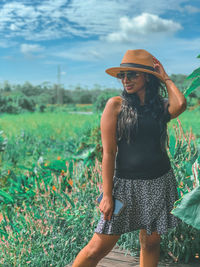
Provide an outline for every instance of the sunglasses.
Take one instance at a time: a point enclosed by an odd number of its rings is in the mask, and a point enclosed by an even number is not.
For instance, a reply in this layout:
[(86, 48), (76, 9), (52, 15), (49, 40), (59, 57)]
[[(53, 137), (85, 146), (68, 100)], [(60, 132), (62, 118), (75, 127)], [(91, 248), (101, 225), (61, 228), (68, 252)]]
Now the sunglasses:
[(134, 71), (130, 71), (124, 72), (125, 71), (121, 71), (117, 74), (117, 78), (122, 79), (123, 79), (125, 78), (125, 74), (126, 76), (129, 81), (133, 79), (137, 79), (140, 75), (141, 74)]

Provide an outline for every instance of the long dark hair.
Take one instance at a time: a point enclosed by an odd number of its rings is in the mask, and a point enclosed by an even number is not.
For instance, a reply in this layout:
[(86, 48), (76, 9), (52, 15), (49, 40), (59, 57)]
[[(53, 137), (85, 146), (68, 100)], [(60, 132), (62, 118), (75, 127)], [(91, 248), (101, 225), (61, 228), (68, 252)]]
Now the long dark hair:
[[(159, 122), (161, 149), (165, 150), (167, 142), (167, 127), (166, 122), (164, 118), (164, 97), (166, 97), (166, 90), (161, 84), (160, 80), (156, 76), (149, 74), (145, 74), (149, 76), (147, 76), (145, 98), (144, 105), (144, 110), (150, 113), (154, 119)], [(134, 136), (136, 135), (138, 126), (138, 111), (140, 108), (140, 99), (136, 93), (132, 94), (128, 94), (125, 89), (124, 89), (121, 95), (123, 99), (122, 104), (121, 110), (118, 116), (117, 129), (117, 139), (119, 142), (122, 138), (126, 139), (127, 143), (134, 143)]]

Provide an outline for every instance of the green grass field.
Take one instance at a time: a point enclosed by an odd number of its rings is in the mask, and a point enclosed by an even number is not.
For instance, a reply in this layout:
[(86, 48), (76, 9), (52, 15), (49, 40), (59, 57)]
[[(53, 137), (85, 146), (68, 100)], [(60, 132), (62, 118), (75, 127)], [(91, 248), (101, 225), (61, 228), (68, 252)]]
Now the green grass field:
[[(187, 110), (179, 116), (179, 118), (181, 122), (184, 129), (185, 130), (189, 130), (191, 127), (193, 132), (197, 138), (200, 138), (200, 108), (193, 110), (189, 111)], [(173, 123), (173, 120), (172, 121)]]
[[(49, 112), (47, 113), (27, 113), (16, 115), (5, 114), (0, 117), (0, 130), (3, 130), (7, 137), (13, 137), (19, 134), (23, 131), (29, 132), (33, 134), (39, 138), (50, 138), (55, 139), (64, 140), (70, 137), (79, 137), (87, 128), (94, 127), (100, 124), (100, 115), (96, 114), (72, 114), (63, 112), (57, 113)], [(195, 108), (197, 109), (191, 111), (187, 110), (179, 116), (181, 122), (184, 130), (189, 130), (191, 127), (193, 132), (198, 139), (200, 136), (200, 108)], [(169, 123), (169, 127), (177, 123), (176, 117)]]
[[(74, 113), (74, 114), (63, 112), (50, 112), (40, 113), (36, 112), (34, 113), (26, 113), (17, 115), (3, 114), (0, 118), (0, 130), (3, 130), (3, 135), (7, 137), (8, 141), (6, 151), (0, 154), (0, 159), (2, 162), (3, 168), (7, 169), (11, 167), (16, 167), (22, 162), (27, 166), (31, 165), (31, 163), (37, 161), (41, 155), (45, 161), (56, 159), (58, 157), (66, 157), (69, 150), (70, 151), (74, 151), (84, 140), (93, 128), (100, 125), (100, 114), (95, 113), (93, 114), (84, 114)], [(196, 137), (196, 140), (199, 145), (200, 141), (200, 134), (199, 130), (200, 120), (200, 111), (199, 108), (191, 111), (188, 110), (179, 116), (179, 118), (183, 127), (184, 131), (188, 131), (192, 130)], [(168, 124), (169, 131), (172, 132), (174, 124), (178, 124), (176, 117)]]
[(34, 164), (42, 157), (45, 162), (49, 162), (58, 158), (66, 158), (77, 149), (89, 134), (92, 129), (98, 125), (100, 118), (98, 114), (92, 114), (88, 115), (82, 114), (72, 114), (62, 112), (58, 113), (29, 113), (14, 115), (4, 114), (0, 119), (0, 128), (3, 132), (2, 136), (7, 138), (7, 144), (4, 152), (0, 153), (0, 165), (1, 175), (4, 176), (4, 173), (11, 169), (19, 172), (22, 165), (27, 168), (31, 167)]
[(21, 131), (25, 131), (33, 133), (39, 138), (47, 138), (52, 137), (56, 139), (64, 139), (70, 137), (76, 137), (81, 135), (82, 129), (84, 130), (92, 126), (95, 126), (99, 124), (99, 114), (92, 114), (88, 115), (82, 114), (72, 114), (64, 112), (57, 113), (49, 112), (47, 113), (27, 113), (16, 115), (5, 114), (0, 117), (0, 129), (4, 131), (7, 137), (12, 137), (17, 135), (21, 133)]
[[(14, 115), (2, 115), (0, 119), (0, 128), (8, 139), (5, 151), (0, 153), (1, 188), (0, 192), (1, 204), (1, 212), (7, 210), (8, 219), (1, 222), (0, 233), (4, 235), (4, 243), (0, 238), (0, 263), (4, 266), (64, 266), (72, 261), (82, 247), (90, 240), (99, 217), (95, 201), (98, 195), (101, 182), (101, 163), (96, 160), (93, 166), (95, 154), (91, 152), (86, 155), (82, 155), (84, 159), (81, 164), (71, 164), (68, 150), (76, 152), (87, 143), (92, 129), (100, 124), (100, 114), (72, 114), (61, 112), (56, 113), (38, 113)], [(173, 254), (178, 260), (187, 262), (199, 255), (200, 241), (200, 232), (182, 223), (179, 228), (167, 235), (161, 245), (161, 253), (163, 257), (169, 258), (169, 252)], [(192, 128), (199, 141), (199, 110), (185, 111), (179, 118), (185, 131)], [(118, 244), (135, 254), (139, 253), (139, 242), (137, 232), (123, 235)], [(179, 167), (187, 156), (187, 144), (177, 151), (182, 157), (178, 158)], [(187, 169), (190, 173), (186, 175), (186, 169), (183, 165), (183, 176), (177, 168), (181, 180), (191, 175), (191, 162), (187, 161)], [(178, 123), (176, 118), (169, 123), (169, 129), (173, 132), (173, 125)], [(185, 254), (182, 247), (194, 248)], [(43, 162), (38, 163), (40, 157), (43, 157)], [(184, 233), (184, 241), (181, 237), (180, 233)], [(99, 134), (94, 137), (100, 139)]]

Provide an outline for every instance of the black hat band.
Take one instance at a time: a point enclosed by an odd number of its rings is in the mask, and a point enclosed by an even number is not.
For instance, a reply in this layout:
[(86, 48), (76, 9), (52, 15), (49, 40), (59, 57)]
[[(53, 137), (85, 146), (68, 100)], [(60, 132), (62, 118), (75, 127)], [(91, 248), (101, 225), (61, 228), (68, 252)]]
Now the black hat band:
[(123, 63), (119, 65), (121, 66), (119, 67), (129, 67), (140, 68), (150, 70), (155, 72), (155, 69), (153, 67), (140, 64), (130, 63)]

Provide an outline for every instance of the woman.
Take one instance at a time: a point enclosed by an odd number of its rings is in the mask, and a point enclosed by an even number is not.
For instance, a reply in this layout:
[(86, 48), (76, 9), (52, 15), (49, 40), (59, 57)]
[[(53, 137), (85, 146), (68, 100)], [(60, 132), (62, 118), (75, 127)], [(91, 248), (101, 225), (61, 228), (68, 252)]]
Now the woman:
[[(160, 250), (160, 238), (161, 234), (167, 233), (168, 229), (174, 227), (179, 223), (178, 219), (170, 213), (173, 207), (173, 203), (178, 199), (176, 178), (175, 179), (166, 150), (166, 142), (167, 138), (166, 125), (169, 120), (175, 118), (183, 112), (186, 108), (186, 101), (184, 96), (174, 84), (165, 71), (161, 63), (147, 51), (139, 49), (140, 50), (128, 50), (125, 54), (119, 67), (110, 68), (106, 70), (108, 74), (120, 79), (123, 85), (124, 89), (122, 96), (113, 97), (109, 99), (103, 112), (101, 120), (101, 128), (103, 151), (102, 169), (103, 189), (103, 197), (99, 206), (101, 213), (101, 217), (94, 234), (88, 245), (83, 248), (74, 261), (73, 267), (91, 267), (96, 266), (99, 261), (113, 249), (121, 234), (140, 229), (140, 234), (139, 236), (141, 248), (140, 255), (140, 267), (154, 267), (158, 265)], [(113, 215), (114, 203), (114, 198), (126, 204), (119, 215)], [(162, 89), (161, 82), (165, 83), (168, 94), (168, 101), (159, 94)]]

